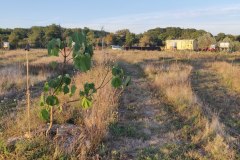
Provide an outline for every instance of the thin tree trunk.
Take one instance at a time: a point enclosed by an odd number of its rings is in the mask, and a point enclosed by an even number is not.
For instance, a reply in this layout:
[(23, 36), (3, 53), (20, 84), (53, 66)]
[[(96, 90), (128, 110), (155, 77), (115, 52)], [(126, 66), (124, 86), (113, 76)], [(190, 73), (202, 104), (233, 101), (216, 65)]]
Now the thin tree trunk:
[(26, 96), (27, 100), (27, 107), (26, 105), (27, 109), (26, 107), (27, 113), (28, 127), (28, 134), (29, 138), (31, 134), (30, 133), (30, 98), (29, 83), (29, 62), (28, 55), (28, 51), (26, 51), (26, 69), (27, 75), (26, 80), (27, 84), (26, 88), (27, 86), (26, 90), (27, 89), (26, 95), (27, 97)]
[(48, 136), (50, 130), (51, 130), (53, 123), (53, 106), (51, 106), (50, 109), (50, 123), (48, 128), (46, 132), (46, 136)]

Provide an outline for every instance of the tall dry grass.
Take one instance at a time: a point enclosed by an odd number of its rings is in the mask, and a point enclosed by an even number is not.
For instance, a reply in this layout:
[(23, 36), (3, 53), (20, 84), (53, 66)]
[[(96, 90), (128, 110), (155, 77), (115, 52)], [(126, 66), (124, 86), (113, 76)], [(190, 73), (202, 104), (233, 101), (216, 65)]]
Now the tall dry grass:
[(240, 92), (240, 77), (239, 79), (240, 71), (240, 67), (231, 63), (225, 62), (216, 62), (209, 64), (213, 70), (217, 72), (220, 77), (222, 77), (222, 81), (226, 86), (235, 91)]
[[(100, 59), (91, 70), (86, 73), (79, 73), (75, 74), (72, 82), (76, 85), (78, 89), (73, 97), (70, 98), (63, 95), (59, 95), (62, 108), (61, 112), (55, 107), (54, 120), (55, 126), (60, 128), (63, 127), (72, 127), (69, 136), (65, 136), (58, 138), (51, 139), (44, 137), (44, 131), (46, 127), (46, 123), (40, 118), (39, 114), (42, 107), (39, 106), (39, 98), (34, 99), (31, 108), (31, 128), (34, 138), (30, 140), (22, 139), (22, 136), (27, 132), (27, 119), (25, 115), (24, 108), (20, 108), (17, 112), (11, 113), (3, 117), (0, 125), (2, 128), (2, 132), (0, 140), (7, 140), (12, 137), (17, 137), (21, 139), (16, 145), (18, 149), (17, 150), (9, 151), (4, 155), (1, 147), (5, 147), (0, 144), (0, 158), (3, 157), (9, 159), (30, 159), (35, 156), (39, 158), (52, 159), (70, 158), (75, 159), (86, 159), (93, 156), (95, 151), (102, 140), (107, 134), (108, 130), (108, 126), (117, 116), (116, 110), (118, 103), (118, 97), (114, 96), (115, 91), (109, 83), (98, 91), (94, 96), (93, 106), (88, 110), (82, 109), (80, 102), (66, 103), (68, 101), (76, 99), (79, 99), (78, 93), (82, 89), (85, 82), (95, 83), (96, 87), (100, 86), (107, 72), (109, 72), (109, 64), (113, 62), (105, 58), (98, 58), (102, 55), (96, 55), (93, 59)], [(108, 74), (106, 78), (107, 81), (111, 79), (111, 74)], [(32, 144), (37, 146), (35, 148), (31, 148)], [(49, 148), (48, 151), (44, 149)], [(73, 131), (73, 135), (70, 135)], [(29, 148), (25, 147), (29, 146)], [(40, 144), (42, 145), (35, 145)]]
[(186, 61), (184, 62), (190, 61), (201, 60), (205, 61), (224, 60), (228, 59), (229, 60), (236, 59), (234, 58), (239, 57), (239, 53), (228, 54), (223, 52), (218, 53), (212, 52), (204, 52), (184, 51), (140, 51), (136, 50), (124, 51), (117, 51), (107, 50), (106, 52), (114, 56), (118, 59), (121, 59), (127, 62), (132, 63), (140, 63), (146, 61), (159, 61), (159, 60), (167, 62), (172, 61)]
[[(1, 53), (0, 64), (0, 68), (1, 66), (12, 65), (13, 63), (17, 63), (21, 62), (21, 63), (25, 61), (25, 53), (26, 51), (18, 49), (19, 50), (15, 50), (5, 51), (2, 55)], [(47, 56), (47, 50), (43, 49), (32, 49), (31, 51), (30, 49), (29, 56), (29, 61), (33, 61), (37, 59), (42, 57)]]
[[(92, 153), (96, 149), (102, 140), (107, 134), (108, 130), (108, 125), (116, 119), (117, 113), (116, 111), (119, 97), (114, 96), (114, 90), (109, 83), (107, 86), (99, 90), (95, 96), (94, 94), (94, 103), (92, 109), (87, 112), (86, 111), (83, 115), (83, 123), (85, 128), (87, 132), (87, 136), (90, 142), (91, 146), (87, 152), (91, 151)], [(79, 82), (94, 82), (97, 88), (101, 83), (107, 72), (108, 72), (106, 68), (102, 66), (98, 66), (98, 67), (91, 71), (89, 74), (85, 75), (81, 75), (80, 77), (76, 78), (76, 84), (82, 84)], [(112, 75), (108, 75), (106, 79), (110, 80), (111, 76)], [(80, 88), (82, 88), (81, 85)]]
[[(22, 92), (26, 87), (26, 66), (25, 61), (26, 63), (25, 54), (26, 54), (24, 50), (14, 50), (10, 51), (6, 51), (0, 59), (0, 62), (3, 61), (3, 63), (0, 63), (0, 76), (2, 77), (0, 80), (0, 97), (4, 97), (4, 95), (15, 95), (19, 93), (17, 92)], [(61, 61), (61, 57), (48, 57), (47, 54), (46, 50), (31, 50), (29, 53), (30, 84), (31, 86), (35, 86), (45, 81), (51, 77), (55, 76), (57, 71), (55, 70), (57, 66)], [(51, 62), (56, 62), (54, 63)]]
[[(198, 146), (200, 148), (197, 150), (193, 149), (187, 150), (184, 154), (191, 158), (200, 159), (211, 159), (218, 160), (219, 158), (224, 160), (237, 158), (236, 152), (230, 147), (226, 140), (227, 136), (224, 132), (224, 128), (219, 121), (217, 116), (213, 115), (212, 119), (210, 121), (203, 112), (201, 104), (193, 92), (191, 87), (190, 78), (190, 74), (193, 68), (189, 65), (185, 65), (180, 63), (175, 63), (170, 65), (166, 64), (158, 65), (150, 64), (145, 66), (145, 73), (150, 76), (153, 80), (153, 84), (155, 88), (159, 88), (164, 94), (168, 100), (173, 106), (174, 111), (185, 119), (189, 126), (187, 131), (183, 129), (181, 133), (182, 137), (188, 137), (190, 134), (190, 138), (184, 139), (185, 143), (190, 143)], [(199, 150), (203, 150), (200, 153)], [(188, 136), (184, 135), (187, 134)]]
[[(13, 94), (23, 90), (26, 89), (26, 82), (25, 67), (26, 66), (22, 65), (13, 64), (13, 65), (6, 67), (0, 69), (0, 76), (2, 77), (0, 80), (0, 96), (3, 96), (7, 94)], [(30, 85), (33, 86), (41, 82), (43, 82), (47, 80), (47, 78), (51, 77), (52, 73), (50, 72), (45, 72), (42, 70), (38, 71), (34, 71), (37, 73), (33, 74), (30, 73)]]

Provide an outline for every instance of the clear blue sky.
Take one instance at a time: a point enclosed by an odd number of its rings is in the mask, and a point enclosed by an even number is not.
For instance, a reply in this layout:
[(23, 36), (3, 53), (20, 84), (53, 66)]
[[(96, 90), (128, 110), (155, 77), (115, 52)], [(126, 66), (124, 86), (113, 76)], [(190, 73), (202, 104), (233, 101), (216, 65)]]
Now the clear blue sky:
[(65, 27), (89, 27), (93, 29), (100, 29), (103, 25), (105, 30), (113, 32), (120, 29), (129, 28), (132, 32), (139, 33), (155, 27), (165, 27), (172, 26), (186, 28), (192, 28), (203, 29), (215, 34), (222, 32), (234, 34), (240, 34), (240, 0), (84, 0), (86, 1), (80, 0), (1, 0), (0, 5), (0, 28), (30, 27), (33, 26), (43, 26), (55, 23)]

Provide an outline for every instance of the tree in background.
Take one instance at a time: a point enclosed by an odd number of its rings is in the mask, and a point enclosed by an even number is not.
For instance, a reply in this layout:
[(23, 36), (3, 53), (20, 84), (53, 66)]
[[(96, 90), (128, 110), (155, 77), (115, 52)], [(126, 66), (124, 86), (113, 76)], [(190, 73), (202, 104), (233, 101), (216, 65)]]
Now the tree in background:
[(239, 35), (235, 37), (235, 41), (233, 43), (233, 50), (236, 51), (240, 51), (240, 35)]
[(150, 40), (150, 45), (153, 46), (162, 46), (163, 43), (162, 42), (163, 40), (158, 36), (161, 35), (164, 31), (164, 30), (160, 28), (156, 28), (156, 29), (149, 30), (145, 33), (143, 34), (147, 34), (149, 36)]
[(22, 48), (26, 47), (27, 44), (29, 44), (29, 42), (28, 38), (25, 38), (21, 39), (18, 43), (18, 48)]
[(45, 32), (44, 38), (45, 40), (44, 44), (46, 47), (46, 45), (51, 39), (56, 38), (62, 37), (62, 29), (60, 25), (53, 24), (44, 28), (46, 29), (44, 30)]
[(144, 34), (148, 34), (150, 37), (150, 42), (151, 46), (162, 46), (164, 45), (164, 41), (168, 40), (177, 39), (196, 39), (203, 35), (207, 33), (207, 32), (203, 30), (189, 29), (182, 29), (178, 27), (169, 27), (165, 28), (159, 28), (151, 29), (144, 33)]
[(236, 41), (239, 41), (240, 43), (240, 35), (236, 36)]
[(216, 41), (218, 42), (223, 40), (226, 36), (224, 33), (220, 33), (218, 34), (216, 35), (218, 36), (215, 36)]
[(127, 33), (129, 33), (131, 32), (127, 29), (122, 29), (124, 30), (120, 30), (116, 31), (114, 40), (114, 44), (119, 44), (117, 45), (123, 46), (124, 45), (126, 41), (126, 37)]
[(20, 38), (19, 39), (19, 35), (15, 32), (12, 32), (9, 37), (8, 40), (11, 46), (11, 47), (16, 48), (18, 47), (18, 43)]
[(140, 40), (143, 36), (143, 34), (139, 33), (141, 34), (135, 34), (134, 40), (134, 44), (132, 45), (136, 46), (139, 46)]
[(149, 35), (146, 34), (144, 35), (143, 36), (140, 40), (139, 44), (141, 47), (145, 47), (150, 46), (150, 39)]
[(31, 47), (37, 48), (41, 48), (45, 45), (43, 44), (44, 42), (44, 32), (42, 27), (32, 27), (31, 30), (30, 34), (28, 36), (29, 43), (33, 46)]
[[(24, 41), (25, 43), (26, 42), (27, 34), (27, 30), (25, 29), (19, 28), (15, 28), (11, 33), (9, 36), (8, 41), (10, 42), (11, 46), (11, 47), (16, 48), (20, 47), (19, 45), (23, 44), (24, 45), (23, 43)], [(23, 42), (20, 42), (22, 39), (23, 41)]]
[(235, 41), (236, 39), (236, 37), (234, 35), (228, 34), (225, 36), (228, 37), (230, 39), (232, 40), (230, 41)]
[[(94, 34), (94, 38), (96, 41), (96, 39), (106, 35), (109, 34), (108, 32), (95, 30), (90, 30), (90, 29), (86, 27), (82, 29), (80, 28), (68, 29), (70, 28), (62, 28), (62, 27), (58, 25), (53, 24), (45, 27), (40, 26), (36, 26), (32, 27), (29, 29), (20, 28), (12, 29), (1, 29), (0, 27), (0, 43), (10, 40), (10, 45), (14, 48), (20, 47), (25, 44), (26, 44), (28, 40), (30, 44), (31, 42), (32, 47), (39, 48), (46, 48), (46, 44), (48, 43), (50, 39), (60, 37), (63, 39), (65, 39), (70, 36), (75, 32), (79, 33), (83, 31), (84, 33), (88, 34)], [(21, 30), (20, 32), (17, 30)]]
[(168, 35), (167, 39), (179, 39), (180, 38), (182, 33), (182, 29), (178, 27), (167, 27), (165, 30), (166, 34)]
[(2, 47), (3, 43), (4, 42), (8, 41), (8, 38), (12, 31), (11, 29), (1, 29), (0, 27), (0, 47)]
[(84, 33), (86, 34), (91, 31), (88, 27), (84, 27), (83, 30)]
[(216, 41), (214, 37), (212, 37), (212, 35), (208, 33), (204, 34), (204, 35), (199, 37), (198, 40), (198, 47), (202, 49), (206, 49), (207, 48), (211, 45), (214, 44), (216, 44)]
[(125, 46), (131, 47), (134, 43), (134, 39), (135, 35), (129, 32), (127, 32), (126, 35)]
[(167, 29), (159, 28), (154, 28), (156, 29), (151, 29), (144, 33), (144, 34), (148, 34), (148, 37), (149, 35), (151, 42), (152, 40), (152, 45), (155, 46), (159, 46), (163, 45), (163, 41), (165, 41), (169, 35), (167, 35), (166, 30)]
[(108, 47), (112, 44), (113, 44), (113, 41), (114, 35), (115, 34), (112, 33), (108, 34), (105, 38), (105, 43), (106, 43)]
[(158, 35), (158, 39), (159, 39), (163, 42), (167, 40), (168, 39), (168, 35), (165, 33), (160, 34)]
[(87, 33), (87, 41), (93, 45), (94, 46), (96, 46), (96, 41), (95, 37), (94, 32), (89, 30)]
[(223, 42), (227, 42), (231, 43), (232, 41), (232, 39), (228, 37), (226, 37), (221, 41)]
[(240, 42), (239, 41), (235, 41), (233, 42), (232, 43), (232, 47), (233, 51), (240, 51)]
[(207, 32), (203, 30), (189, 29), (183, 29), (181, 35), (180, 39), (197, 39), (201, 36), (207, 33)]
[[(70, 36), (74, 33), (72, 29), (62, 29), (64, 30), (63, 33), (63, 39), (65, 39)], [(79, 33), (79, 32), (78, 31), (78, 33)]]
[[(207, 33), (207, 32), (203, 30), (189, 29), (184, 29), (177, 27), (157, 28), (148, 30), (144, 33), (136, 34), (132, 33), (127, 29), (120, 30), (115, 33), (109, 33), (102, 30), (92, 30), (86, 27), (82, 28), (76, 28), (72, 29), (66, 28), (62, 28), (61, 26), (54, 24), (44, 27), (33, 27), (29, 29), (18, 28), (14, 29), (0, 29), (0, 43), (4, 42), (9, 40), (10, 44), (14, 48), (20, 47), (27, 43), (28, 40), (34, 47), (39, 48), (46, 48), (46, 45), (50, 39), (61, 37), (65, 39), (70, 36), (75, 32), (79, 33), (83, 31), (87, 36), (92, 43), (96, 46), (102, 46), (102, 37), (104, 37), (104, 43), (108, 46), (112, 44), (123, 46), (121, 45), (132, 46), (139, 46), (144, 44), (139, 42), (149, 40), (146, 45), (149, 46), (163, 46), (165, 41), (169, 39), (198, 39)], [(233, 41), (240, 41), (240, 36), (227, 35), (223, 33), (219, 33), (215, 38), (217, 42), (223, 41), (224, 38), (229, 37)]]

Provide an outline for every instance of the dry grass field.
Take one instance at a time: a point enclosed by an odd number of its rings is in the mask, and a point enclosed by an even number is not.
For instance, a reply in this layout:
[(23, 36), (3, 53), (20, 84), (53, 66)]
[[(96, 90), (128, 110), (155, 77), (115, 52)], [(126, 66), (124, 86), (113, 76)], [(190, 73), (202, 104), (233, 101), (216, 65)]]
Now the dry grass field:
[[(132, 81), (129, 87), (119, 96), (114, 96), (118, 91), (113, 89), (110, 84), (98, 91), (94, 98), (93, 108), (86, 110), (79, 108), (80, 102), (62, 106), (62, 112), (56, 111), (54, 125), (56, 132), (52, 137), (46, 137), (44, 133), (47, 124), (39, 117), (40, 108), (39, 101), (44, 82), (58, 75), (58, 68), (61, 58), (47, 57), (47, 50), (30, 50), (31, 114), (31, 130), (34, 135), (31, 139), (24, 138), (27, 128), (27, 118), (25, 114), (25, 93), (26, 87), (25, 52), (21, 50), (1, 52), (0, 65), (0, 114), (1, 118), (0, 125), (0, 159), (88, 159), (125, 160), (129, 159), (150, 160), (170, 159), (229, 160), (240, 159), (240, 81), (238, 77), (240, 70), (240, 54), (181, 51), (182, 52), (152, 51), (119, 51), (105, 50), (104, 53), (96, 51), (93, 60), (94, 67), (89, 71), (85, 73), (76, 72), (69, 62), (68, 70), (73, 74), (74, 83), (81, 89), (85, 82), (93, 82), (99, 86), (112, 64), (116, 62), (123, 68), (125, 73), (132, 77)], [(59, 95), (62, 101), (69, 101), (63, 95)], [(108, 74), (107, 79), (112, 78)]]

